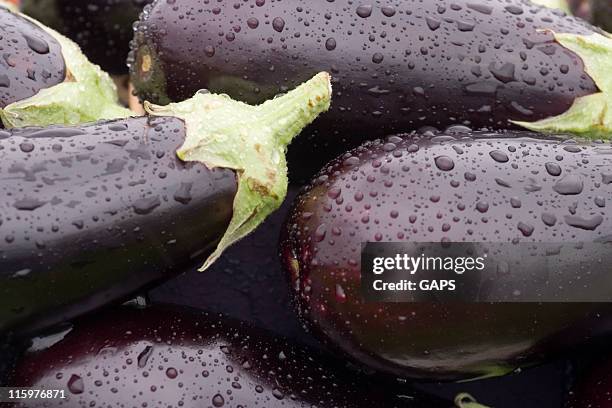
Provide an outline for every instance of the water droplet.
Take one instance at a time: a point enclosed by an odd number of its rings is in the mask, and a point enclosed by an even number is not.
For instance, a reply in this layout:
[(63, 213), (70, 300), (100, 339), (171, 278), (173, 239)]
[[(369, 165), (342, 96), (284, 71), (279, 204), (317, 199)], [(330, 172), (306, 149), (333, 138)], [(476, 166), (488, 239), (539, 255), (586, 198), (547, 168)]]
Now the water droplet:
[(453, 170), (455, 166), (454, 162), (450, 157), (446, 156), (440, 156), (435, 158), (435, 163), (438, 168), (443, 171), (449, 171)]
[(602, 224), (604, 219), (601, 215), (599, 215), (589, 218), (585, 218), (577, 216), (565, 216), (565, 222), (569, 225), (573, 227), (581, 229), (590, 231), (594, 231), (598, 226)]
[(440, 27), (441, 23), (441, 22), (437, 20), (430, 17), (426, 17), (426, 22), (429, 29), (433, 31), (437, 30)]
[(336, 285), (336, 299), (340, 302), (342, 303), (346, 301), (346, 294), (343, 287), (341, 285), (337, 284)]
[(19, 200), (15, 202), (13, 206), (17, 209), (19, 210), (28, 211), (33, 211), (45, 205), (46, 203), (47, 202), (39, 201), (38, 199), (27, 197), (24, 198)]
[(176, 369), (174, 368), (168, 368), (166, 371), (166, 373), (167, 377), (171, 379), (175, 379), (178, 375), (178, 373)]
[(328, 51), (331, 51), (335, 49), (337, 45), (336, 42), (337, 41), (333, 38), (328, 38), (325, 43), (325, 46)]
[(482, 213), (486, 213), (489, 209), (489, 205), (487, 202), (481, 201), (482, 202), (478, 202), (476, 207), (478, 211)]
[(518, 228), (525, 237), (529, 237), (533, 234), (534, 230), (534, 227), (530, 225), (521, 222), (518, 224)]
[(274, 30), (280, 33), (281, 32), (283, 31), (285, 26), (285, 22), (282, 18), (278, 17), (277, 17), (273, 19), (272, 25)]
[(321, 224), (316, 230), (314, 235), (315, 239), (316, 242), (320, 242), (324, 240), (326, 235), (327, 229), (326, 225), (325, 224)]
[(222, 395), (218, 394), (217, 394), (213, 396), (212, 401), (213, 406), (219, 408), (219, 407), (223, 407), (225, 403), (225, 401)]
[(561, 167), (556, 163), (550, 162), (549, 162), (545, 164), (545, 165), (547, 172), (552, 176), (556, 176), (554, 177), (561, 175), (562, 171)]
[(259, 21), (257, 18), (253, 17), (247, 19), (247, 23), (248, 27), (252, 29), (256, 29), (259, 25)]
[(577, 195), (583, 192), (584, 185), (583, 181), (579, 176), (575, 175), (568, 175), (559, 181), (553, 186), (553, 190), (559, 194), (564, 195)]
[(161, 202), (159, 196), (149, 197), (140, 199), (134, 202), (133, 207), (135, 213), (141, 215), (145, 215), (149, 214), (156, 208), (161, 205)]
[(381, 10), (384, 16), (389, 17), (391, 17), (395, 15), (396, 14), (396, 10), (393, 7), (389, 6), (383, 6)]
[(180, 187), (179, 188), (175, 193), (173, 197), (176, 201), (185, 205), (189, 203), (192, 199), (191, 191), (193, 186), (193, 183), (181, 183)]
[(144, 368), (147, 364), (148, 360), (150, 357), (153, 351), (153, 347), (151, 346), (146, 346), (144, 350), (138, 355), (137, 360), (137, 364), (139, 368)]
[(508, 155), (504, 152), (499, 150), (494, 150), (496, 151), (492, 151), (489, 153), (492, 158), (497, 162), (501, 163), (505, 163), (509, 161), (509, 159)]
[(25, 153), (29, 153), (33, 151), (34, 149), (34, 144), (28, 141), (24, 142), (21, 142), (19, 146), (21, 151)]
[(206, 56), (211, 57), (213, 57), (215, 54), (215, 49), (214, 47), (210, 45), (206, 45), (204, 48), (204, 53), (205, 51)]
[(371, 16), (373, 8), (371, 5), (360, 5), (357, 9), (357, 15), (362, 18), (367, 18)]
[(541, 216), (541, 218), (545, 225), (546, 225), (551, 227), (555, 225), (557, 221), (557, 219), (555, 215), (550, 213), (543, 213)]
[(84, 392), (84, 383), (81, 377), (77, 375), (73, 374), (72, 374), (67, 384), (68, 390), (73, 394), (80, 394)]
[(26, 41), (26, 42), (30, 49), (39, 54), (45, 54), (49, 53), (49, 46), (47, 42), (39, 38), (26, 34), (22, 34)]

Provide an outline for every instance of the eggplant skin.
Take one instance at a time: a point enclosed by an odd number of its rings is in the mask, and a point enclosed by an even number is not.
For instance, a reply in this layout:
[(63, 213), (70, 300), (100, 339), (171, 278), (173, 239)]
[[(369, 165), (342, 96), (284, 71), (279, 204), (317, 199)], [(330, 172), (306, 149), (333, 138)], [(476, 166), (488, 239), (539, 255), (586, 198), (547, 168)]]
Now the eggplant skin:
[(49, 88), (63, 82), (66, 77), (66, 67), (60, 45), (55, 38), (33, 23), (1, 6), (0, 9), (0, 43), (2, 47), (2, 59), (0, 65), (0, 108), (4, 108), (12, 103), (26, 99), (33, 96), (43, 89)]
[(114, 75), (128, 74), (126, 60), (129, 50), (129, 44), (133, 36), (132, 26), (146, 4), (153, 0), (21, 0), (21, 8), (24, 13), (31, 16), (76, 42), (81, 48), (90, 61), (101, 66), (104, 71)]
[[(365, 302), (360, 292), (361, 244), (365, 242), (543, 242), (608, 242), (612, 233), (612, 217), (608, 207), (612, 201), (612, 145), (601, 143), (583, 144), (521, 132), (489, 133), (469, 132), (461, 126), (452, 131), (398, 136), (365, 144), (331, 162), (302, 192), (295, 201), (282, 234), (281, 255), (294, 292), (294, 300), (301, 318), (320, 337), (355, 360), (376, 370), (402, 377), (453, 380), (500, 374), (514, 368), (532, 364), (604, 333), (612, 317), (611, 304), (579, 303), (389, 303)], [(519, 283), (522, 271), (511, 270)]]
[(304, 132), (292, 147), (289, 158), (293, 181), (309, 178), (328, 161), (365, 141), (430, 125), (442, 128), (459, 122), (477, 129), (483, 128), (504, 129), (514, 126), (508, 120), (533, 121), (565, 113), (578, 97), (598, 92), (597, 86), (586, 73), (581, 59), (554, 41), (553, 34), (542, 29), (563, 33), (590, 34), (597, 29), (578, 19), (526, 2), (488, 1), (484, 4), (468, 0), (442, 1), (378, 1), (374, 3), (284, 0), (280, 2), (252, 0), (238, 3), (186, 0), (178, 2), (156, 1), (137, 21), (129, 64), (136, 93), (142, 99), (162, 104), (183, 99), (204, 88), (250, 103), (258, 103), (294, 87), (321, 70), (331, 72), (334, 79), (334, 102), (330, 111)]
[(18, 337), (57, 324), (106, 304), (122, 300), (136, 291), (171, 276), (202, 260), (213, 250), (229, 224), (237, 185), (236, 173), (226, 169), (210, 170), (201, 163), (186, 163), (179, 160), (175, 153), (185, 139), (185, 126), (182, 120), (170, 117), (149, 118), (143, 117), (72, 127), (28, 128), (1, 133), (0, 140), (0, 296), (0, 333), (11, 332)]
[[(243, 407), (336, 407), (357, 408), (364, 407), (447, 408), (451, 404), (424, 397), (403, 400), (382, 387), (374, 387), (359, 376), (317, 352), (297, 346), (283, 339), (271, 336), (246, 324), (203, 312), (160, 305), (143, 310), (123, 308), (109, 311), (76, 323), (73, 330), (59, 342), (44, 350), (27, 354), (18, 365), (10, 383), (15, 386), (27, 386), (66, 390), (67, 399), (46, 402), (44, 407), (88, 407), (91, 402), (104, 401), (105, 406), (122, 406)], [(41, 401), (23, 403), (21, 407), (43, 406)]]

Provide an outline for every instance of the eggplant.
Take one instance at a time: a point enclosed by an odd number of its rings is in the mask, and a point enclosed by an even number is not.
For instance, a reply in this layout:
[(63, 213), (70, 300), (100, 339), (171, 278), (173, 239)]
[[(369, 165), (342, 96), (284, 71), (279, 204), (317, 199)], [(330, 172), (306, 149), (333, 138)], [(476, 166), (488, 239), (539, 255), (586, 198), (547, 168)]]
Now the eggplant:
[[(442, 128), (459, 123), (478, 129), (482, 128), (507, 129), (521, 126), (536, 127), (540, 130), (573, 131), (604, 138), (612, 131), (612, 121), (606, 111), (612, 92), (607, 83), (612, 52), (612, 41), (597, 29), (582, 21), (553, 10), (522, 1), (491, 0), (485, 3), (468, 0), (442, 1), (391, 1), (365, 2), (319, 1), (306, 4), (299, 0), (231, 2), (210, 2), (206, 0), (184, 0), (175, 2), (157, 1), (146, 9), (137, 23), (129, 61), (135, 92), (141, 99), (159, 103), (181, 100), (200, 88), (226, 93), (238, 100), (257, 103), (291, 87), (323, 69), (333, 73), (337, 94), (333, 108), (296, 140), (289, 152), (292, 178), (296, 183), (308, 179), (328, 161), (365, 141), (430, 125)], [(580, 107), (587, 103), (586, 116)]]
[(287, 188), (285, 150), (292, 137), (329, 106), (331, 94), (329, 74), (322, 73), (289, 93), (256, 107), (231, 100), (226, 96), (201, 93), (184, 102), (164, 107), (147, 105), (149, 116), (110, 121), (77, 127), (25, 128), (2, 133), (0, 139), (0, 238), (0, 334), (11, 333), (20, 336), (52, 326), (111, 302), (124, 299), (134, 292), (167, 278), (203, 259), (207, 268), (230, 245), (252, 231), (283, 202)]
[(232, 407), (352, 407), (407, 407), (448, 408), (453, 404), (430, 397), (412, 396), (404, 391), (401, 396), (386, 387), (374, 386), (362, 376), (348, 370), (341, 364), (318, 352), (298, 346), (241, 322), (233, 321), (222, 316), (194, 310), (159, 305), (143, 310), (123, 307), (77, 322), (74, 327), (63, 339), (47, 348), (29, 353), (22, 359), (14, 371), (11, 385), (66, 390), (65, 400), (22, 402), (21, 407), (53, 406), (76, 407), (104, 401), (105, 406), (133, 406)]
[[(506, 243), (512, 247), (525, 243), (593, 243), (604, 252), (586, 260), (611, 262), (606, 245), (612, 233), (612, 216), (608, 208), (612, 200), (612, 145), (602, 142), (567, 141), (526, 132), (474, 132), (459, 126), (440, 132), (396, 136), (366, 144), (334, 160), (319, 173), (295, 201), (285, 225), (281, 245), (281, 257), (292, 286), (297, 310), (305, 324), (324, 341), (371, 369), (401, 377), (453, 380), (499, 375), (529, 365), (609, 332), (612, 304), (580, 298), (582, 288), (571, 283), (583, 269), (582, 258), (565, 255), (563, 267), (550, 271), (564, 279), (575, 298), (547, 303), (498, 303), (466, 293), (439, 301), (420, 297), (399, 304), (363, 299), (361, 288), (361, 244), (368, 242), (441, 243)], [(498, 254), (500, 270), (481, 276), (482, 293), (492, 293), (516, 282), (538, 287), (537, 281), (522, 281), (534, 275), (545, 277), (539, 268), (546, 259), (542, 256), (520, 268), (510, 255)], [(609, 274), (605, 273), (595, 288), (609, 294)], [(531, 250), (525, 249), (524, 258), (530, 258)]]
[(23, 0), (20, 5), (23, 12), (57, 31), (76, 42), (92, 62), (101, 66), (103, 70), (113, 75), (123, 75), (128, 73), (126, 61), (129, 50), (129, 44), (133, 36), (132, 24), (137, 20), (144, 6), (153, 0)]
[(3, 53), (3, 62), (0, 66), (0, 118), (4, 127), (44, 126), (52, 124), (75, 124), (103, 119), (116, 119), (130, 116), (130, 111), (119, 105), (115, 86), (109, 76), (87, 60), (80, 51), (77, 45), (56, 32), (29, 18), (0, 5), (0, 19)]

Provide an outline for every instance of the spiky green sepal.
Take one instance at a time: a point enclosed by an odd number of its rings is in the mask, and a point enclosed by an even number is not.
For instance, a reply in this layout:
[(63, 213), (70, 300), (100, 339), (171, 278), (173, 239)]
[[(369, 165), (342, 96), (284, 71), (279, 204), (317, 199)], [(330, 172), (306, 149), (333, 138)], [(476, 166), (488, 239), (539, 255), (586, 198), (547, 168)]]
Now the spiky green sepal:
[(52, 29), (24, 15), (21, 15), (54, 37), (60, 44), (66, 67), (66, 78), (64, 82), (42, 90), (32, 97), (11, 104), (0, 110), (0, 118), (6, 128), (30, 126), (46, 126), (54, 124), (73, 125), (107, 119), (115, 119), (129, 117), (132, 112), (119, 105), (116, 88), (111, 78), (96, 65), (90, 62), (75, 43)]
[(585, 70), (599, 88), (600, 92), (577, 98), (569, 110), (561, 115), (534, 122), (524, 122), (518, 121), (512, 122), (533, 131), (549, 133), (572, 133), (587, 138), (595, 139), (600, 138), (608, 139), (612, 137), (612, 38), (596, 33), (587, 36), (572, 34), (559, 34), (553, 32), (556, 41), (579, 56), (584, 62)]
[(147, 113), (154, 116), (172, 116), (182, 119), (185, 123), (187, 134), (185, 142), (176, 153), (182, 161), (196, 161), (204, 164), (209, 168), (225, 168), (234, 170), (238, 178), (238, 189), (233, 205), (233, 216), (228, 229), (214, 252), (205, 262), (200, 271), (205, 270), (231, 245), (251, 232), (270, 214), (280, 207), (286, 196), (288, 181), (285, 155), (287, 147), (294, 137), (320, 114), (329, 108), (331, 100), (331, 84), (329, 74), (323, 72), (290, 92), (257, 106), (253, 106), (233, 100), (229, 96), (199, 93), (187, 101), (161, 106), (144, 103)]

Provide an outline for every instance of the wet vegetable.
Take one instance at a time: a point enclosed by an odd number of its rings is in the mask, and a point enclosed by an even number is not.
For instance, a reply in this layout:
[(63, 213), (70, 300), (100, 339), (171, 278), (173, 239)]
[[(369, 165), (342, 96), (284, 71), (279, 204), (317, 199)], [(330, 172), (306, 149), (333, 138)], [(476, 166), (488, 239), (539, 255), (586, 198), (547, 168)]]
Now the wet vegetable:
[[(367, 242), (499, 242), (513, 245), (525, 242), (558, 243), (608, 243), (612, 232), (612, 217), (608, 208), (612, 200), (612, 147), (609, 143), (566, 142), (529, 133), (473, 133), (462, 127), (454, 127), (445, 132), (391, 138), (367, 144), (340, 157), (326, 166), (298, 198), (287, 221), (281, 250), (285, 267), (291, 279), (299, 314), (319, 335), (356, 360), (377, 370), (404, 377), (462, 379), (503, 374), (583, 342), (609, 329), (612, 307), (605, 303), (460, 303), (464, 297), (452, 302), (394, 303), (365, 302), (360, 291), (361, 244)], [(505, 268), (498, 269), (499, 276), (483, 278), (483, 286), (492, 292), (503, 282), (521, 281), (530, 271), (527, 267), (515, 269), (509, 257)], [(579, 256), (568, 260), (559, 271), (572, 283), (584, 266)]]
[[(612, 61), (610, 41), (593, 34), (598, 30), (581, 21), (553, 10), (523, 2), (514, 4), (501, 0), (478, 2), (467, 0), (435, 2), (427, 1), (386, 1), (371, 5), (364, 3), (323, 2), (315, 5), (293, 0), (278, 2), (253, 0), (239, 3), (190, 0), (174, 3), (160, 1), (148, 8), (137, 24), (130, 63), (133, 83), (140, 98), (160, 103), (179, 100), (204, 87), (252, 103), (261, 101), (289, 88), (322, 69), (332, 71), (338, 93), (333, 108), (293, 144), (289, 159), (294, 179), (308, 178), (329, 160), (364, 141), (430, 125), (440, 127), (461, 123), (477, 128), (500, 128), (517, 127), (508, 120), (523, 121), (525, 126), (535, 122), (541, 130), (560, 130), (599, 134), (602, 126), (612, 130), (609, 117), (605, 112), (612, 90), (607, 82), (609, 66), (599, 66), (597, 61)], [(571, 108), (577, 99), (590, 106), (576, 114)], [(587, 58), (592, 51), (599, 56), (594, 61)], [(571, 120), (563, 121), (567, 116), (557, 117), (572, 112)], [(580, 46), (568, 48), (572, 41), (577, 41)], [(548, 118), (556, 118), (544, 124), (538, 121)], [(589, 43), (600, 40), (597, 47)]]
[(0, 6), (0, 34), (3, 39), (3, 53), (4, 63), (0, 65), (0, 117), (4, 126), (9, 128), (33, 125), (45, 126), (51, 124), (75, 124), (103, 119), (112, 119), (130, 116), (130, 111), (118, 105), (115, 87), (109, 76), (87, 60), (74, 43), (50, 29), (22, 15)]
[(52, 28), (76, 42), (91, 61), (98, 65), (111, 74), (127, 74), (128, 70), (126, 60), (129, 50), (129, 43), (133, 36), (132, 23), (136, 21), (145, 4), (149, 4), (152, 0), (25, 0), (21, 2), (23, 12)]
[[(85, 406), (102, 400), (106, 406), (131, 406), (234, 407), (337, 407), (356, 408), (363, 407), (448, 408), (452, 404), (432, 398), (403, 392), (401, 396), (379, 385), (375, 386), (359, 375), (315, 351), (303, 348), (239, 322), (228, 320), (222, 316), (163, 306), (156, 306), (147, 310), (124, 308), (79, 322), (63, 339), (46, 349), (29, 353), (16, 368), (11, 385), (66, 389), (67, 400), (47, 406)], [(44, 406), (40, 401), (24, 403), (24, 407)]]
[(100, 123), (78, 127), (28, 128), (0, 134), (0, 289), (0, 333), (11, 331), (19, 335), (53, 325), (110, 302), (123, 299), (137, 290), (170, 276), (203, 259), (207, 267), (231, 244), (256, 228), (284, 199), (287, 187), (286, 166), (284, 156), (286, 146), (301, 129), (329, 106), (330, 97), (329, 76), (323, 73), (284, 96), (258, 106), (250, 106), (219, 95), (200, 94), (182, 103), (165, 107), (147, 105), (149, 116)]

